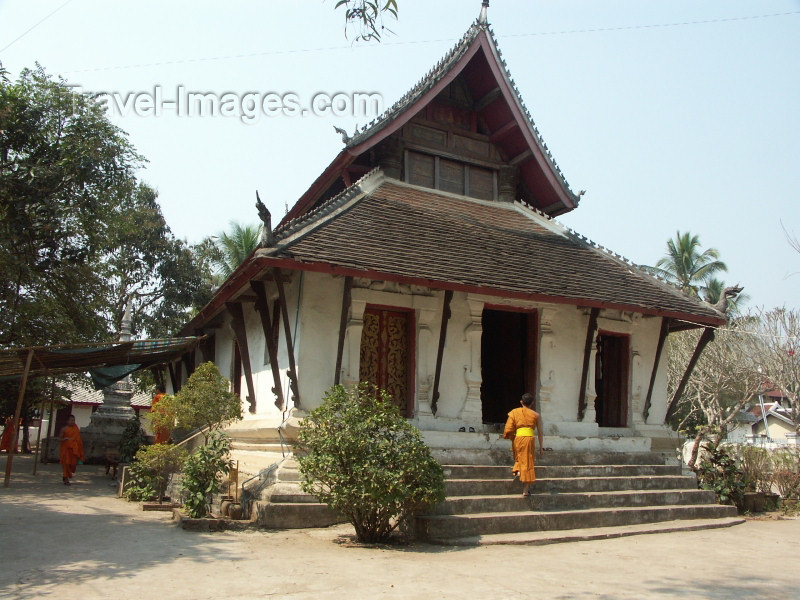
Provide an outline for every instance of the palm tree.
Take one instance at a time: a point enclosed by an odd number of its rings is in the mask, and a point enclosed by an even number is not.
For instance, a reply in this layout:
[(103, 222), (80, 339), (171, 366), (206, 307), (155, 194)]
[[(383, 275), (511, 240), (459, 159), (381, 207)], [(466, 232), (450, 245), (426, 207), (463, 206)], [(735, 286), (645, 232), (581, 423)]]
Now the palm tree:
[(214, 261), (220, 274), (226, 279), (257, 247), (260, 241), (262, 225), (244, 225), (234, 222), (230, 222), (230, 232), (220, 232), (214, 240), (222, 255), (221, 257), (215, 257)]
[(716, 249), (710, 248), (700, 252), (699, 236), (677, 231), (675, 239), (667, 240), (667, 255), (658, 260), (655, 267), (648, 267), (648, 271), (660, 276), (676, 285), (686, 293), (698, 297), (707, 284), (717, 273), (727, 271), (727, 267), (725, 263), (719, 260), (719, 253)]

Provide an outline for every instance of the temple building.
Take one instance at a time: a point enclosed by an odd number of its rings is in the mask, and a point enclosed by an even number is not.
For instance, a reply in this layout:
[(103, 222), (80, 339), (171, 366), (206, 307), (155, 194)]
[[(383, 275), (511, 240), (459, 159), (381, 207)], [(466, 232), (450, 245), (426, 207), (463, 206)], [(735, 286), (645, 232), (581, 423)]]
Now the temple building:
[(645, 273), (634, 264), (556, 222), (553, 218), (579, 208), (582, 193), (575, 193), (548, 150), (507, 69), (483, 9), (481, 17), (421, 81), (378, 118), (344, 140), (344, 147), (276, 226), (265, 230), (261, 245), (226, 281), (211, 301), (182, 331), (183, 335), (208, 335), (197, 354), (170, 369), (174, 389), (201, 360), (213, 360), (242, 397), (247, 417), (232, 428), (242, 471), (255, 473), (282, 457), (278, 431), (290, 441), (298, 419), (321, 403), (324, 392), (337, 382), (349, 386), (367, 380), (387, 390), (442, 461), (477, 464), (508, 462), (508, 441), (501, 439), (502, 424), (524, 391), (534, 393), (545, 425), (545, 445), (557, 451), (643, 452), (666, 449), (665, 441), (676, 437), (664, 423), (668, 407), (665, 339), (671, 331), (721, 325), (726, 315)]

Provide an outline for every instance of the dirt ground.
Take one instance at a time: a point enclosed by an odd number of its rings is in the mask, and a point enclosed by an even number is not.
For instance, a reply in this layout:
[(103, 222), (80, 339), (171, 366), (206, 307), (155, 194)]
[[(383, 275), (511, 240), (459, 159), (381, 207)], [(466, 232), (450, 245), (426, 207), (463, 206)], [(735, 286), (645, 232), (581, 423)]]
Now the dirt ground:
[(31, 457), (17, 457), (10, 488), (0, 487), (0, 598), (125, 599), (167, 598), (173, 600), (284, 598), (603, 598), (800, 599), (800, 586), (795, 567), (800, 551), (800, 520), (761, 520), (719, 530), (637, 536), (616, 539), (541, 546), (441, 547), (422, 544), (394, 547), (364, 547), (354, 544), (349, 525), (320, 530), (250, 531), (215, 533), (188, 532), (173, 526), (168, 513), (142, 513), (138, 505), (115, 498), (113, 485), (96, 466), (80, 466), (73, 487), (61, 484), (59, 465), (39, 465), (39, 474), (33, 478)]

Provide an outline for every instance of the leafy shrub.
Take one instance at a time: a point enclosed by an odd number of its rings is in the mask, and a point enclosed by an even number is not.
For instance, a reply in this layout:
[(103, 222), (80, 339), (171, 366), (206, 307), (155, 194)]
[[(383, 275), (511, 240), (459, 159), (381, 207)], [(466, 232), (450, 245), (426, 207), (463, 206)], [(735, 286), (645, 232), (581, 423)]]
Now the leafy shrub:
[(735, 450), (730, 450), (737, 462), (741, 472), (745, 491), (750, 492), (758, 491), (768, 493), (771, 491), (772, 480), (770, 454), (766, 449), (757, 446), (747, 445), (741, 445)]
[(313, 411), (301, 424), (299, 435), (300, 448), (306, 454), (298, 457), (300, 470), (304, 477), (302, 488), (344, 515), (354, 526), (358, 540), (362, 542), (378, 542), (387, 540), (392, 532), (417, 512), (444, 500), (444, 478), (441, 466), (432, 456), (419, 431), (404, 418), (387, 393), (363, 383), (351, 391), (337, 385), (326, 392), (322, 405)]
[(156, 444), (139, 449), (133, 462), (129, 468), (131, 483), (124, 493), (128, 499), (137, 501), (154, 500), (162, 501), (171, 474), (179, 472), (186, 458), (186, 452), (183, 448), (169, 444)]
[(774, 451), (772, 455), (772, 459), (774, 467), (773, 480), (778, 491), (782, 498), (797, 498), (800, 493), (800, 450), (797, 448), (781, 448)]
[(182, 484), (182, 489), (184, 493), (184, 507), (191, 518), (198, 518), (205, 517), (209, 512), (213, 494), (220, 492), (221, 478), (229, 473), (233, 462), (229, 459), (230, 447), (230, 439), (220, 431), (214, 431), (208, 435), (206, 445), (199, 447), (185, 460)]
[(741, 509), (743, 502), (744, 483), (742, 474), (735, 460), (724, 447), (714, 447), (709, 443), (705, 448), (706, 452), (697, 469), (699, 488), (714, 491), (718, 503), (732, 504)]
[(138, 414), (128, 421), (122, 434), (118, 447), (120, 455), (121, 462), (131, 462), (138, 450), (148, 442), (147, 437), (141, 426), (140, 420)]

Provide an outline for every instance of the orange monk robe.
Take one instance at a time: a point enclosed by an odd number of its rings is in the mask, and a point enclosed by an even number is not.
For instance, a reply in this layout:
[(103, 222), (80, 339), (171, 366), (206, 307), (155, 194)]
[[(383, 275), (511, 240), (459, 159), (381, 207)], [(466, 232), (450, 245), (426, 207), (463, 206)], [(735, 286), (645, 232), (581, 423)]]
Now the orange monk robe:
[(80, 430), (77, 425), (67, 425), (62, 430), (61, 436), (63, 439), (60, 444), (60, 462), (62, 466), (63, 477), (70, 478), (75, 474), (78, 460), (84, 460), (84, 450)]
[(512, 440), (512, 448), (514, 463), (512, 472), (519, 472), (520, 481), (524, 483), (530, 483), (535, 481), (535, 444), (533, 436), (516, 436), (516, 430), (522, 427), (537, 428), (540, 422), (540, 417), (538, 413), (529, 408), (521, 407), (509, 412), (507, 421), (504, 430), (504, 438)]
[[(168, 429), (163, 427), (157, 427), (155, 430), (155, 435), (154, 444), (162, 444), (167, 442), (169, 438), (170, 433)], [(164, 397), (165, 393), (157, 393), (153, 398), (151, 406), (151, 410), (155, 407), (158, 402)]]
[(12, 417), (8, 417), (5, 422), (5, 426), (1, 437), (0, 438), (0, 451), (5, 450), (10, 453), (13, 441), (13, 436), (14, 430)]

